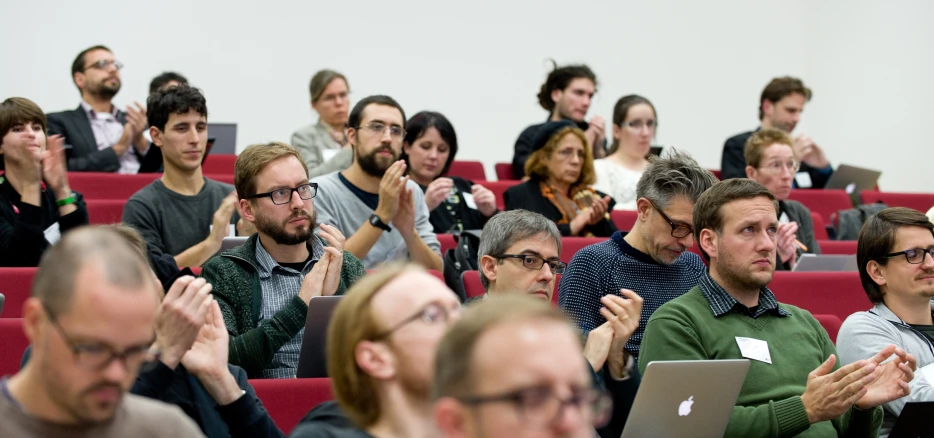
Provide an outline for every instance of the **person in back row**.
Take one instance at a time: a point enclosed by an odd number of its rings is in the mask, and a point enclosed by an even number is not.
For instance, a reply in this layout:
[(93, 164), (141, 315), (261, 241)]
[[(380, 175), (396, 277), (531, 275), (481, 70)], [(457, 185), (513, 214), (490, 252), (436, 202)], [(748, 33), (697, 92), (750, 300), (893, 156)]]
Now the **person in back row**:
[(333, 70), (325, 69), (317, 72), (312, 78), (309, 86), (312, 108), (319, 116), (318, 122), (299, 129), (292, 134), (291, 145), (300, 152), (309, 170), (310, 177), (315, 177), (333, 172), (346, 170), (353, 162), (353, 153), (349, 143), (346, 131), (348, 119), (349, 99), (349, 86), (345, 76)]
[(595, 182), (592, 188), (609, 194), (616, 201), (615, 210), (637, 210), (636, 188), (639, 180), (649, 163), (648, 157), (650, 153), (651, 143), (655, 136), (657, 125), (657, 116), (654, 105), (646, 98), (635, 95), (621, 97), (614, 106), (613, 119), (613, 140), (605, 158), (594, 160)]
[(389, 96), (377, 95), (364, 98), (355, 105), (349, 117), (349, 140), (354, 150), (354, 162), (347, 170), (313, 178), (312, 182), (320, 186), (322, 195), (316, 202), (321, 224), (333, 224), (347, 237), (345, 249), (362, 261), (367, 270), (387, 261), (409, 259), (429, 269), (442, 270), (440, 246), (429, 219), (429, 213), (424, 194), (415, 182), (403, 176), (407, 169), (406, 163), (399, 159), (405, 134), (405, 115), (401, 106)]
[(204, 264), (202, 275), (214, 288), (213, 293), (219, 303), (230, 338), (229, 362), (245, 369), (250, 378), (295, 378), (302, 341), (308, 303), (313, 296), (341, 294), (366, 272), (359, 260), (343, 250), (344, 236), (334, 227), (322, 224), (316, 235), (316, 214), (312, 200), (318, 192), (317, 184), (308, 182), (307, 169), (298, 152), (286, 144), (275, 142), (248, 146), (238, 157), (235, 168), (235, 179), (241, 216), (258, 230), (243, 245), (223, 252)]
[(458, 149), (457, 137), (453, 127), (441, 113), (424, 111), (410, 118), (407, 123), (401, 159), (405, 161), (408, 177), (420, 186), (425, 193), (425, 200), (430, 212), (430, 221), (436, 233), (457, 233), (467, 230), (479, 230), (497, 211), (495, 195), (488, 189), (463, 178), (452, 176), (446, 176), (456, 156)]

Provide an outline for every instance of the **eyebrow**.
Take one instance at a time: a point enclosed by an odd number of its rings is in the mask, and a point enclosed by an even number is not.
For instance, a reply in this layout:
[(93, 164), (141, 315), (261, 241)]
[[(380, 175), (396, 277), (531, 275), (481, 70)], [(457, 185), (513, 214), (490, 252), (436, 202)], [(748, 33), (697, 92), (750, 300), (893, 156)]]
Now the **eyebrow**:
[(389, 122), (384, 121), (379, 119), (374, 119), (369, 121), (365, 124), (379, 123), (380, 124), (393, 126), (397, 127), (401, 127), (402, 125), (397, 123)]
[(560, 261), (560, 256), (548, 257), (543, 256), (542, 254), (536, 251), (528, 249), (524, 249), (519, 252), (520, 255), (533, 255), (541, 258), (544, 260), (555, 260)]

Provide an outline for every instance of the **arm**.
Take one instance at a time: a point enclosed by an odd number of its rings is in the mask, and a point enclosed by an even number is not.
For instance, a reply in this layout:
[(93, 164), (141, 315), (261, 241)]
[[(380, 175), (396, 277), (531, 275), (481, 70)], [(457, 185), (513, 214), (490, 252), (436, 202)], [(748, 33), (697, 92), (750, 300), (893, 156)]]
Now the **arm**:
[[(161, 257), (165, 252), (165, 247), (160, 230), (161, 229), (159, 217), (154, 209), (158, 208), (147, 200), (134, 196), (127, 201), (124, 207), (121, 221), (137, 230), (147, 243), (148, 249), (157, 257)], [(177, 266), (187, 266), (180, 264), (176, 261)]]
[(808, 253), (817, 254), (821, 254), (821, 251), (815, 235), (813, 220), (809, 212), (806, 208), (802, 208), (799, 224), (799, 229), (797, 235), (798, 239), (808, 248)]
[(247, 392), (233, 403), (226, 405), (218, 405), (217, 410), (228, 427), (232, 438), (243, 437), (284, 437), (283, 433), (278, 428), (270, 416), (247, 379), (247, 375), (243, 369), (235, 367), (230, 367), (230, 372), (234, 377), (238, 389)]
[[(545, 211), (547, 201), (542, 197), (540, 193), (536, 193), (530, 190), (527, 182), (526, 182), (506, 190), (503, 195), (504, 201), (504, 208), (506, 211), (520, 209), (526, 210), (538, 213), (553, 221), (555, 220), (554, 215)], [(557, 224), (557, 228), (562, 236), (573, 236), (571, 225), (569, 224)]]
[[(740, 143), (740, 139), (734, 137), (729, 139), (725, 142), (721, 162), (721, 176), (723, 180), (734, 178), (746, 178), (745, 170), (746, 164), (744, 156), (744, 149), (745, 145)], [(743, 138), (748, 138), (744, 136)]]
[(205, 239), (175, 256), (175, 261), (178, 266), (200, 266), (221, 249), (223, 240), (229, 233), (229, 229), (238, 198), (235, 190), (222, 200), (221, 204), (213, 215), (211, 231)]
[(18, 215), (12, 212), (10, 205), (4, 199), (3, 216), (0, 220), (0, 248), (7, 249), (0, 252), (0, 266), (10, 267), (17, 266), (38, 266), (41, 255), (49, 245), (45, 238), (44, 231), (41, 227), (42, 207), (21, 203)]
[(156, 361), (154, 368), (146, 372), (140, 372), (131, 390), (133, 394), (157, 400), (161, 400), (169, 389), (171, 384), (175, 377), (174, 371), (163, 363), (159, 361)]
[(832, 164), (822, 168), (811, 167), (805, 163), (801, 163), (802, 171), (806, 171), (809, 175), (811, 179), (813, 188), (821, 189), (825, 187), (827, 182), (834, 171)]
[(79, 156), (79, 147), (75, 145), (76, 138), (69, 138), (70, 134), (65, 127), (64, 120), (61, 118), (68, 112), (49, 114), (47, 121), (49, 134), (50, 136), (58, 134), (65, 137), (66, 144), (70, 146), (67, 151), (67, 167), (69, 171), (91, 171), (112, 172), (118, 170), (120, 167), (118, 156), (112, 148), (106, 148), (102, 150), (97, 150), (94, 144), (90, 152)]
[(402, 234), (409, 252), (410, 259), (420, 264), (426, 268), (440, 271), (443, 269), (440, 253), (440, 244), (430, 222), (430, 214), (424, 199), (424, 193), (413, 183), (409, 189), (410, 200), (414, 207), (415, 213), (415, 226), (413, 232)]

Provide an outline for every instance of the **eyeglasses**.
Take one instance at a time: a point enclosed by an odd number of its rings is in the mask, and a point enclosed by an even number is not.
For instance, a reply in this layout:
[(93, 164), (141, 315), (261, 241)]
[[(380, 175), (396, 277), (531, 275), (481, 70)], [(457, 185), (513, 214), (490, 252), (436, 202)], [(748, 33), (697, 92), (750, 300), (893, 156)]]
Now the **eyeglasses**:
[(347, 100), (349, 96), (349, 92), (339, 92), (341, 93), (336, 93), (324, 95), (321, 100), (325, 102), (333, 102), (339, 99), (343, 101)]
[(582, 149), (578, 149), (576, 150), (572, 148), (568, 148), (566, 149), (562, 149), (557, 151), (557, 155), (563, 160), (570, 160), (574, 156), (583, 161), (586, 157), (585, 151)]
[(661, 209), (656, 205), (654, 201), (649, 200), (654, 209), (668, 222), (672, 229), (671, 236), (677, 238), (683, 238), (689, 235), (693, 234), (694, 230), (692, 226), (683, 223), (679, 223), (674, 221)]
[(158, 355), (152, 354), (149, 350), (155, 339), (145, 345), (134, 346), (119, 352), (106, 344), (96, 343), (79, 344), (71, 339), (57, 321), (51, 312), (46, 309), (50, 322), (68, 346), (75, 358), (75, 363), (80, 367), (90, 371), (100, 371), (107, 367), (115, 360), (120, 360), (126, 369), (135, 372), (140, 370), (144, 372), (157, 363)]
[(654, 130), (657, 126), (656, 120), (645, 120), (647, 121), (639, 120), (633, 120), (635, 121), (623, 122), (620, 126), (628, 127), (634, 130), (642, 130), (644, 127), (650, 130)]
[(788, 169), (792, 174), (797, 173), (800, 167), (800, 163), (795, 160), (791, 160), (783, 163), (778, 161), (772, 162), (759, 169), (766, 170), (774, 174), (780, 174), (784, 169)]
[(494, 256), (494, 258), (499, 259), (513, 258), (522, 260), (523, 266), (528, 269), (533, 270), (541, 270), (546, 263), (554, 274), (564, 274), (567, 264), (559, 260), (546, 260), (543, 258), (535, 255), (527, 254), (503, 254), (498, 256)]
[(359, 126), (355, 129), (364, 129), (368, 130), (377, 135), (382, 135), (388, 127), (391, 138), (398, 140), (404, 137), (406, 132), (401, 126), (395, 125), (387, 125), (383, 123), (374, 122), (367, 125)]
[(559, 398), (549, 386), (534, 386), (497, 395), (485, 396), (474, 396), (459, 398), (462, 403), (473, 406), (490, 403), (499, 403), (506, 402), (511, 404), (517, 409), (522, 420), (535, 428), (546, 427), (555, 423), (559, 420), (565, 408), (569, 406), (587, 416), (593, 425), (597, 427), (604, 425), (609, 418), (609, 414), (612, 408), (612, 400), (605, 392), (590, 388), (575, 388), (567, 399)]
[(123, 64), (117, 61), (113, 61), (105, 59), (101, 59), (97, 61), (86, 66), (85, 69), (92, 68), (103, 70), (107, 70), (111, 66), (115, 66), (116, 70), (120, 70), (123, 68)]
[(934, 247), (925, 249), (921, 248), (914, 248), (902, 251), (891, 253), (879, 258), (878, 260), (883, 260), (904, 255), (908, 263), (913, 264), (922, 264), (926, 255), (930, 255), (934, 259)]
[(404, 319), (387, 330), (380, 333), (373, 337), (372, 340), (378, 341), (386, 338), (399, 329), (412, 322), (420, 320), (426, 324), (432, 325), (446, 322), (460, 314), (461, 308), (460, 304), (452, 307), (447, 307), (443, 304), (439, 302), (431, 302), (414, 314)]
[(297, 192), (302, 200), (309, 200), (316, 196), (318, 185), (317, 183), (307, 183), (294, 188), (284, 188), (265, 193), (256, 194), (248, 197), (248, 199), (252, 199), (264, 197), (269, 197), (275, 205), (281, 205), (291, 202), (293, 192)]

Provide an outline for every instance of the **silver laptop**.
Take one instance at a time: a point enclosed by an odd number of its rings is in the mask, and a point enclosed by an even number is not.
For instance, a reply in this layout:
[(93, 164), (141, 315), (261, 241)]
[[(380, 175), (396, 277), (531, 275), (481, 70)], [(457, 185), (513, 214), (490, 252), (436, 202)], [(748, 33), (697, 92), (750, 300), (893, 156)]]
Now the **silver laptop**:
[(827, 189), (842, 189), (849, 195), (854, 206), (861, 204), (860, 196), (860, 192), (864, 190), (874, 190), (877, 186), (878, 180), (881, 175), (880, 171), (842, 164), (841, 163), (829, 178), (824, 188)]
[(326, 348), (328, 326), (334, 310), (340, 302), (342, 296), (318, 296), (310, 299), (306, 316), (305, 328), (297, 367), (296, 378), (311, 378), (328, 377), (327, 369)]
[(236, 147), (237, 127), (237, 123), (208, 123), (208, 135), (215, 140), (211, 149), (211, 154), (225, 154), (229, 155), (236, 154)]
[(747, 374), (751, 362), (747, 359), (731, 360), (659, 361), (648, 363), (621, 438), (650, 437), (687, 437), (698, 438), (723, 436)]
[(222, 243), (220, 251), (221, 252), (237, 247), (241, 245), (250, 237), (246, 236), (232, 236), (230, 237), (224, 237)]
[(801, 254), (793, 270), (795, 272), (858, 272), (857, 260), (855, 255), (847, 255), (825, 254), (818, 255), (814, 254)]

